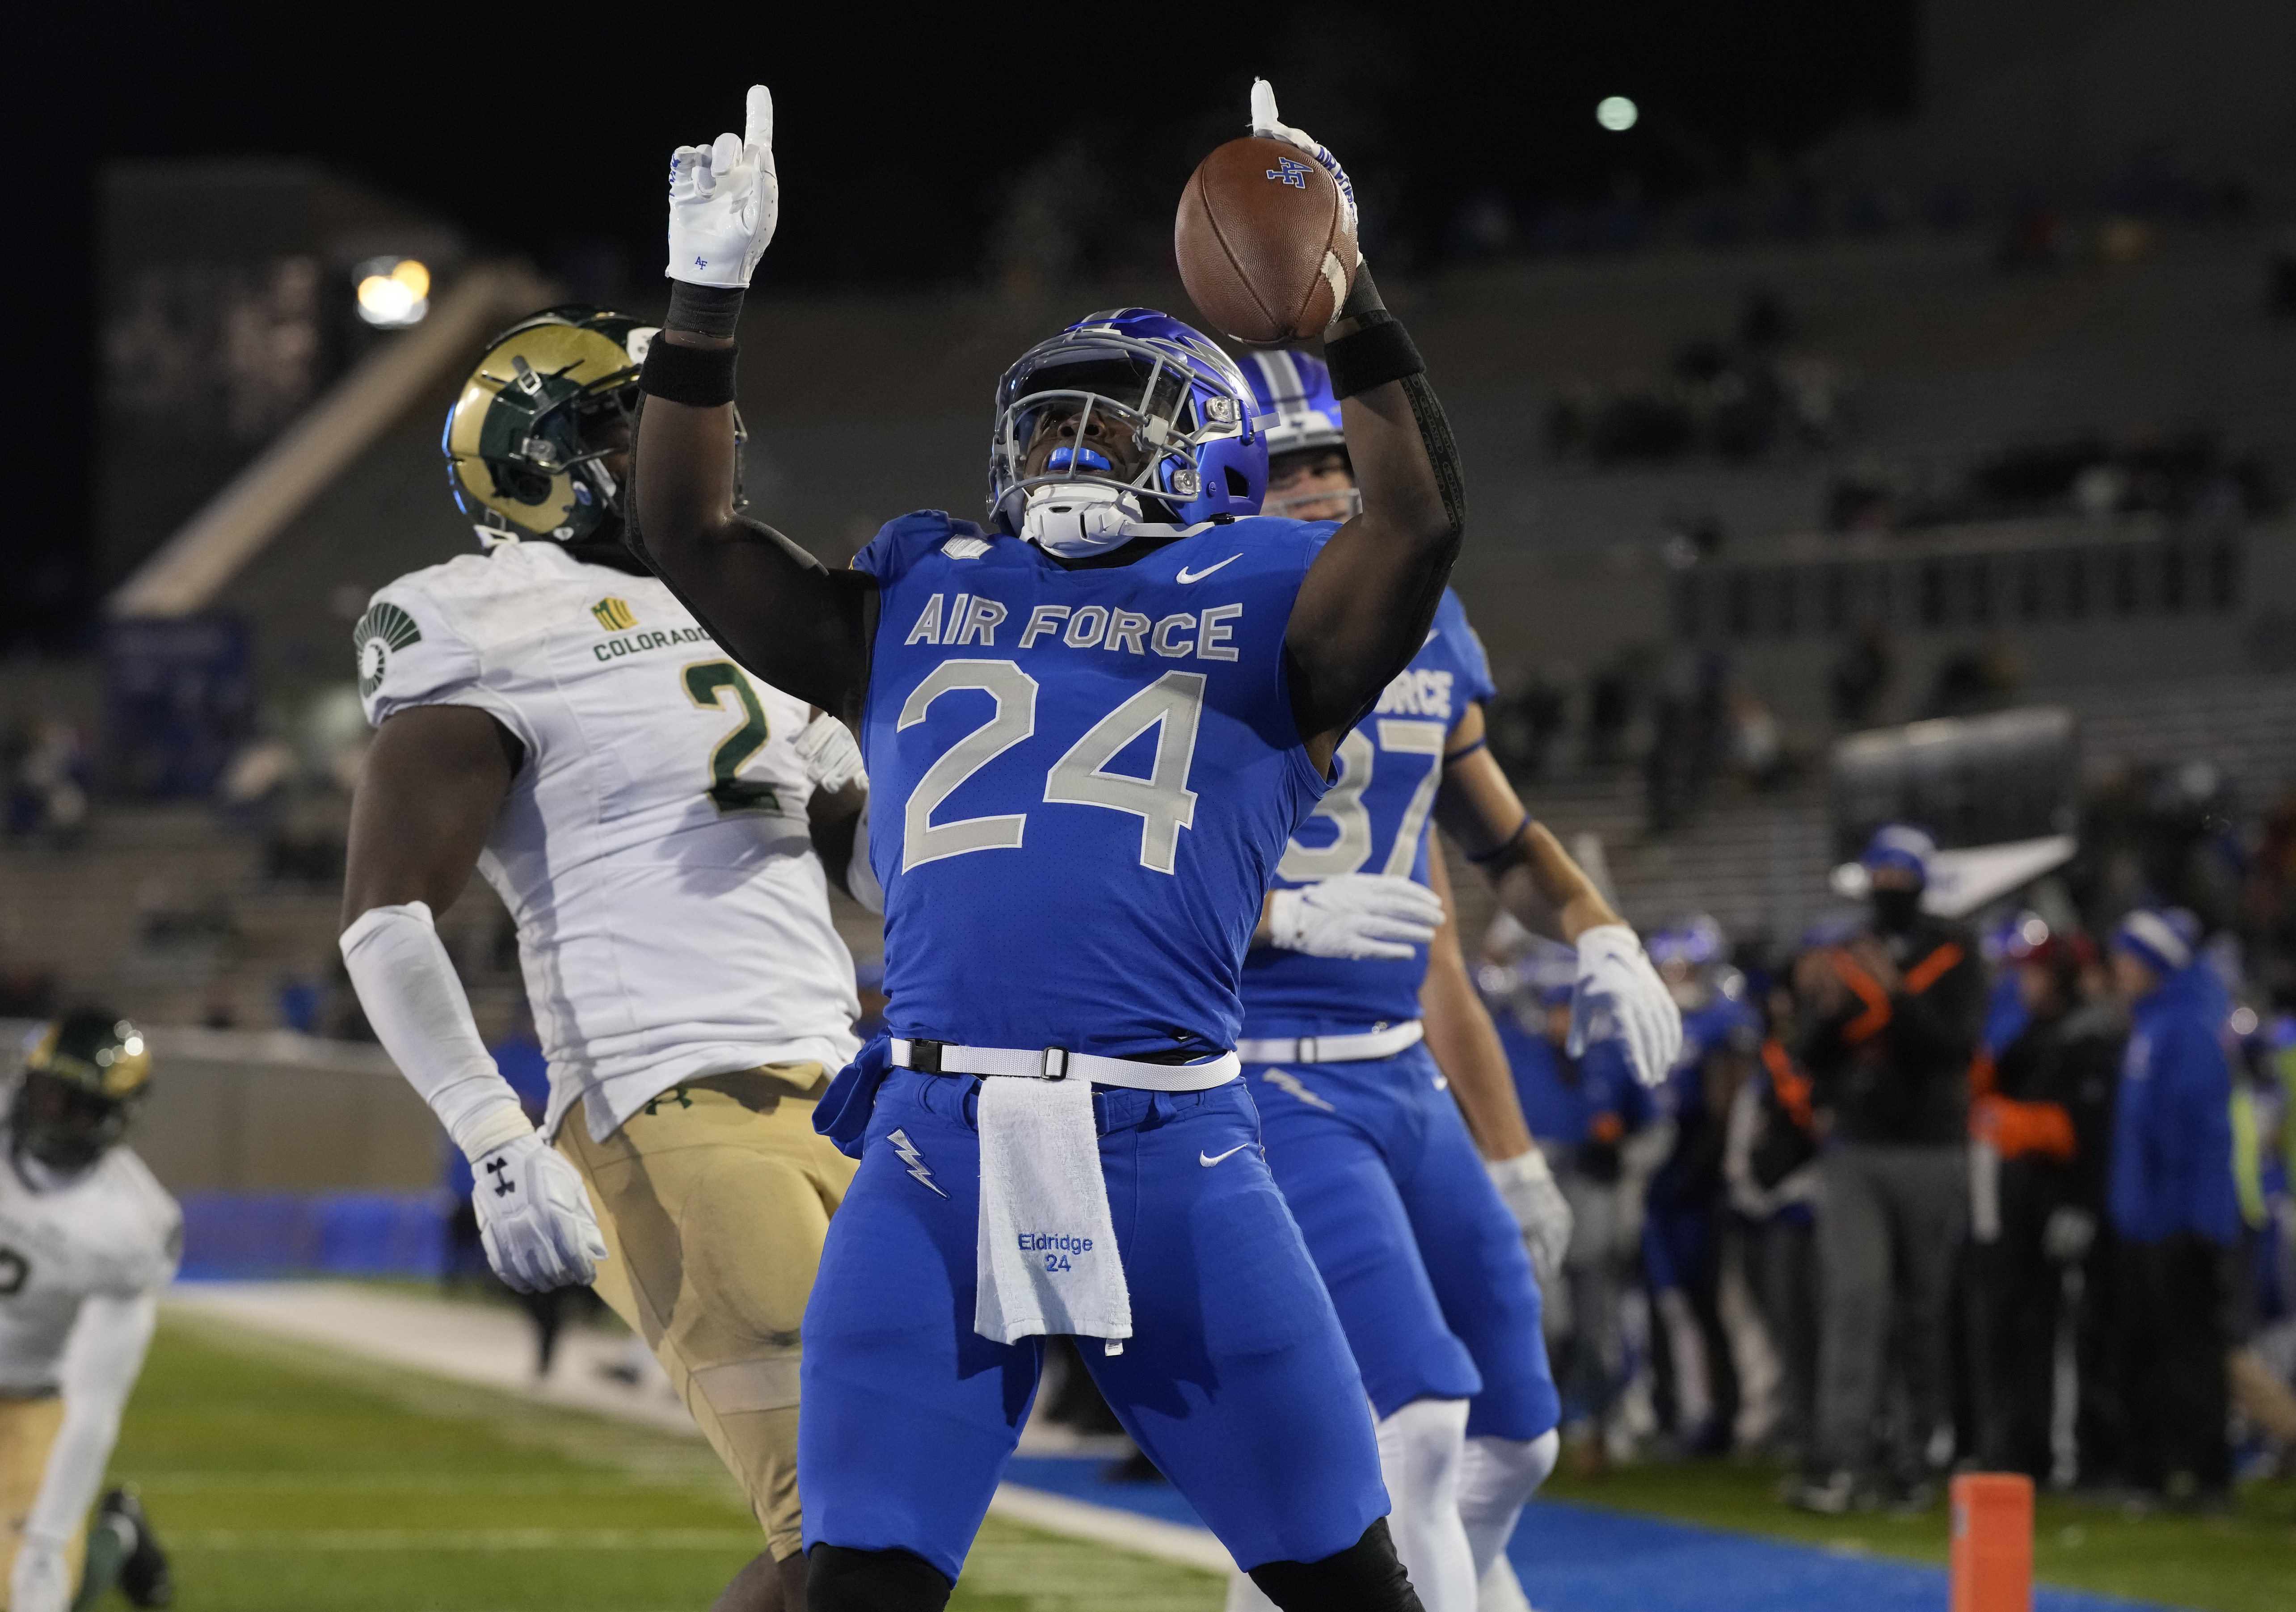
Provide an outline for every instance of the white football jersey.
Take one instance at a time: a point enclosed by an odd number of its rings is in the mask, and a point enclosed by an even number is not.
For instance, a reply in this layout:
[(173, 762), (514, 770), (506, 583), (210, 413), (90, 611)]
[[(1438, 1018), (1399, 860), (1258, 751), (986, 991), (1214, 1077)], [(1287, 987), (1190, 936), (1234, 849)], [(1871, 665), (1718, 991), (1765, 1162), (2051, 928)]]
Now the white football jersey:
[(825, 873), (811, 845), (806, 811), (812, 787), (791, 743), (808, 723), (810, 708), (738, 668), (660, 580), (579, 561), (554, 543), (508, 543), (409, 575), (379, 591), (356, 631), (360, 691), (373, 724), (414, 705), (461, 704), (489, 711), (524, 745), (525, 757), (478, 865), (516, 921), (523, 971), (552, 1080), (545, 1136), (578, 1097), (598, 1141), (676, 1082), (785, 1060), (818, 1060), (834, 1071), (857, 1051), (854, 966), (830, 919)]
[(31, 1397), (54, 1393), (66, 1343), (85, 1299), (94, 1295), (131, 1297), (157, 1289), (172, 1280), (181, 1254), (182, 1223), (179, 1207), (127, 1146), (111, 1147), (93, 1168), (76, 1180), (36, 1192), (12, 1160), (4, 1131), (0, 1133), (0, 1396)]

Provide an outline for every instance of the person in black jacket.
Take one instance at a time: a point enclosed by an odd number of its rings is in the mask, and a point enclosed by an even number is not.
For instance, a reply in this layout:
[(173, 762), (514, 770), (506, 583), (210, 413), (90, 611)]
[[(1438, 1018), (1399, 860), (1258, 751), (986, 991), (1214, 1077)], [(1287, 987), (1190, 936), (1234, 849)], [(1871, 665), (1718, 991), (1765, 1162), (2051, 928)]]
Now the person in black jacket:
[(2087, 1269), (2104, 1207), (2114, 1094), (2124, 1036), (2110, 1002), (2084, 1000), (2079, 978), (2094, 953), (2084, 936), (2051, 934), (2035, 921), (2011, 943), (2008, 953), (2029, 1021), (1990, 1064), (1981, 1057), (1975, 1065), (1970, 1120), (1976, 1176), (1972, 1349), (1980, 1464), (1988, 1470), (2024, 1473), (2043, 1483), (2052, 1476), (2055, 1347), (2069, 1268)]
[[(1792, 1504), (1832, 1515), (1875, 1501), (1880, 1477), (1893, 1479), (1900, 1503), (1925, 1506), (1931, 1494), (1929, 1449), (1947, 1419), (1947, 1329), (1954, 1260), (1965, 1217), (1967, 1075), (1985, 1012), (1987, 985), (1974, 938), (1963, 928), (1922, 912), (1934, 843), (1919, 829), (1892, 824), (1877, 831), (1862, 859), (1870, 881), (1871, 922), (1845, 945), (1815, 949), (1797, 962), (1798, 1060), (1808, 1072), (1820, 1136), (1820, 1256), (1824, 1309), (1820, 1351), (1817, 1437), (1810, 1469), (1787, 1493)], [(1886, 1473), (1874, 1457), (1886, 1365), (1894, 1359), (1903, 1370), (1909, 1416)]]

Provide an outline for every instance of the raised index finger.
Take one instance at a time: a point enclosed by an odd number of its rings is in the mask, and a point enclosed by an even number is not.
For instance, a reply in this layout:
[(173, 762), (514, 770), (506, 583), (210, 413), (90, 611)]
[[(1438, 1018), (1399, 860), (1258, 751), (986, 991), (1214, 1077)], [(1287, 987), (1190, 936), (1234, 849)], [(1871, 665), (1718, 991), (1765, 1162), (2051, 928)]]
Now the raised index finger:
[(1256, 135), (1267, 135), (1275, 131), (1279, 126), (1275, 97), (1270, 82), (1264, 78), (1255, 78), (1250, 93), (1251, 132)]
[(766, 151), (771, 149), (773, 134), (773, 103), (770, 90), (763, 85), (752, 85), (747, 93), (744, 143)]

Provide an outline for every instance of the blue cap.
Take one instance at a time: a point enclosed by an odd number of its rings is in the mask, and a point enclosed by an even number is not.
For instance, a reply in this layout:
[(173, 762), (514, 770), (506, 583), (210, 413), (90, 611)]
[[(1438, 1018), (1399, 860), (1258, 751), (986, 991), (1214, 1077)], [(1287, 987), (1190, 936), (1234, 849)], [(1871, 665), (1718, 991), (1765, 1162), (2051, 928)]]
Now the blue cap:
[(1861, 860), (1869, 873), (1891, 867), (1907, 870), (1924, 884), (1928, 882), (1931, 861), (1938, 849), (1931, 835), (1911, 825), (1893, 822), (1876, 830)]
[(2184, 909), (2154, 910), (2138, 909), (2126, 915), (2112, 933), (2112, 945), (2132, 953), (2160, 975), (2177, 973), (2192, 963), (2201, 929), (2197, 917)]

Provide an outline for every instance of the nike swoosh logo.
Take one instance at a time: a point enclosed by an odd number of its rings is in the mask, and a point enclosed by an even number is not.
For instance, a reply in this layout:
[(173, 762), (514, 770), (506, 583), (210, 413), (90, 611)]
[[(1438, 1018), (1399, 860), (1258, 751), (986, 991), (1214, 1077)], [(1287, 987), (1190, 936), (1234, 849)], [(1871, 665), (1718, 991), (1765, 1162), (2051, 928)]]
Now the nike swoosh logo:
[(1201, 571), (1192, 572), (1184, 567), (1177, 572), (1176, 579), (1180, 584), (1191, 584), (1211, 575), (1241, 557), (1240, 552)]
[(1251, 1145), (1247, 1142), (1230, 1149), (1217, 1156), (1205, 1155), (1200, 1150), (1199, 1159), (1201, 1166), (1210, 1167), (1217, 1165), (1228, 1158)]

